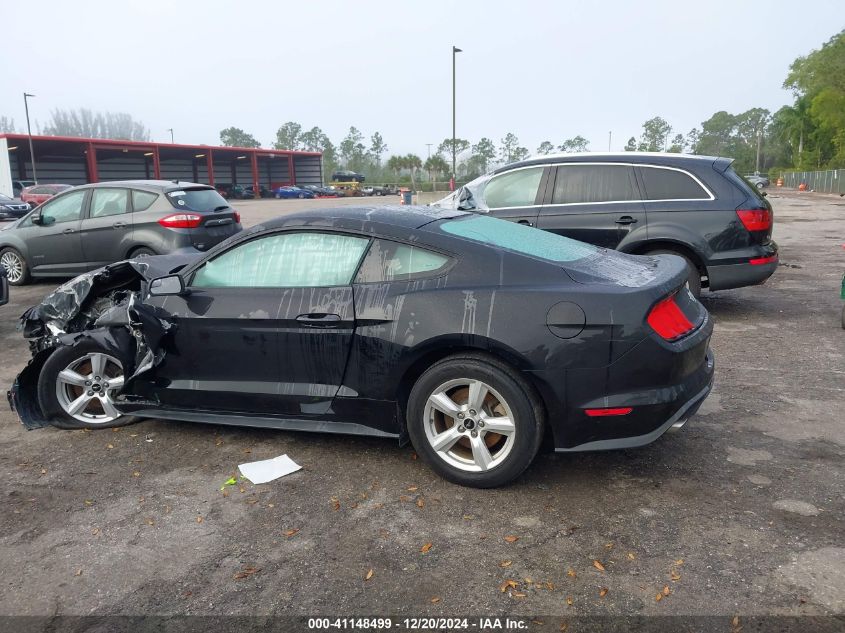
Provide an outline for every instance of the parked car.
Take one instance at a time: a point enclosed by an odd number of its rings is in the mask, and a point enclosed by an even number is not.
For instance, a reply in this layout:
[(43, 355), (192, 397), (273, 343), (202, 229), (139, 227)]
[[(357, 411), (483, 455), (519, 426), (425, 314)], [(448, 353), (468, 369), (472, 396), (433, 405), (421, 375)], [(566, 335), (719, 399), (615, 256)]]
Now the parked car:
[(26, 214), (31, 208), (29, 203), (17, 201), (3, 194), (0, 194), (0, 220), (6, 220), (19, 218)]
[(702, 287), (718, 290), (764, 283), (778, 267), (778, 248), (772, 237), (773, 215), (770, 203), (731, 167), (732, 159), (662, 153), (627, 152), (620, 154), (572, 154), (540, 157), (508, 165), (470, 183), (440, 201), (434, 206), (472, 210), (542, 229), (604, 247), (634, 254), (677, 254), (687, 261), (689, 290), (698, 297)]
[(744, 176), (746, 180), (759, 189), (770, 186), (770, 181), (768, 177), (756, 174)]
[(68, 277), (124, 259), (185, 251), (196, 253), (208, 249), (241, 230), (240, 217), (214, 189), (205, 185), (167, 181), (139, 181), (101, 183), (79, 186), (58, 195), (0, 232), (0, 263), (6, 269), (11, 285), (23, 285), (34, 277)]
[[(263, 185), (259, 185), (259, 198), (272, 198), (274, 194), (272, 190), (269, 189)], [(243, 188), (243, 199), (253, 199), (255, 198), (253, 185), (250, 185)]]
[(373, 186), (369, 185), (364, 187), (361, 190), (363, 195), (366, 196), (370, 196), (374, 195), (375, 190)]
[(284, 199), (295, 198), (303, 199), (308, 198), (315, 198), (316, 196), (314, 192), (307, 189), (303, 189), (295, 186), (284, 186), (276, 189), (274, 193), (275, 198), (286, 198)]
[(346, 170), (338, 170), (332, 173), (332, 181), (341, 182), (358, 182), (360, 183), (365, 181), (365, 176), (357, 172)]
[(34, 186), (37, 183), (33, 180), (12, 180), (13, 192), (13, 197), (19, 198), (22, 192), (25, 188)]
[(394, 195), (398, 195), (400, 191), (398, 187), (394, 185), (382, 185), (380, 186), (373, 186), (373, 195), (379, 196)]
[(705, 308), (685, 289), (685, 261), (675, 256), (638, 257), (600, 248), (484, 215), (419, 207), (370, 207), (301, 212), (258, 225), (201, 255), (178, 255), (118, 264), (81, 276), (28, 312), (21, 323), (36, 355), (14, 382), (10, 398), (26, 427), (101, 428), (125, 424), (138, 417), (377, 436), (412, 442), (418, 454), (442, 476), (464, 486), (491, 487), (509, 483), (530, 465), (545, 437), (560, 452), (629, 448), (651, 443), (668, 430), (680, 428), (709, 394), (715, 372), (709, 342), (714, 325)]
[(47, 184), (43, 185), (39, 184), (23, 189), (20, 195), (20, 200), (29, 204), (33, 207), (37, 206), (48, 200), (54, 196), (73, 187), (68, 184)]
[(297, 187), (310, 191), (317, 197), (337, 197), (337, 191), (330, 187), (324, 187), (316, 185), (312, 185), (297, 185)]
[(245, 187), (237, 184), (229, 184), (223, 183), (221, 184), (215, 184), (216, 191), (223, 197), (227, 199), (243, 199), (250, 196), (245, 196)]

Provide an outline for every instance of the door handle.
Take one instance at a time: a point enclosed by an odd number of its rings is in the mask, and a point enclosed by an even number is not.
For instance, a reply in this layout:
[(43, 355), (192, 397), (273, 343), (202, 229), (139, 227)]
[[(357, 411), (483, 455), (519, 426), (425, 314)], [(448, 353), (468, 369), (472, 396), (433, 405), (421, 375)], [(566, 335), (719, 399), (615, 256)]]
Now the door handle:
[(520, 220), (516, 223), (527, 226), (533, 226), (533, 225), (530, 221), (526, 220)]
[(341, 317), (337, 314), (321, 313), (310, 313), (297, 316), (296, 321), (307, 327), (321, 327), (328, 328), (335, 327), (341, 321)]
[(115, 228), (125, 228), (127, 225), (127, 223), (123, 222), (116, 222), (112, 225), (114, 229)]
[(68, 228), (63, 231), (63, 234), (71, 234), (75, 232), (75, 229), (69, 228)]
[(614, 222), (621, 225), (629, 225), (638, 222), (638, 219), (625, 215), (627, 216), (622, 216)]

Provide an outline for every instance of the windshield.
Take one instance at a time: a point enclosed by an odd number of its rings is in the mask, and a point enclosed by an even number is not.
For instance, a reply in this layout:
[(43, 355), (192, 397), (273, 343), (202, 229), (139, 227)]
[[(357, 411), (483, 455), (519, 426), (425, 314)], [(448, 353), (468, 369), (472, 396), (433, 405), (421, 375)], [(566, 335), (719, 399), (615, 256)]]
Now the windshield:
[(209, 188), (204, 188), (200, 189), (186, 189), (168, 192), (166, 195), (175, 208), (196, 211), (211, 211), (221, 207), (228, 208), (228, 203), (216, 190)]
[(0, 194), (0, 203), (9, 202), (13, 202), (14, 200), (10, 197), (4, 194)]
[(447, 220), (440, 225), (441, 231), (476, 242), (512, 251), (554, 263), (571, 262), (591, 256), (599, 251), (596, 247), (549, 232), (488, 216), (468, 215), (459, 219)]

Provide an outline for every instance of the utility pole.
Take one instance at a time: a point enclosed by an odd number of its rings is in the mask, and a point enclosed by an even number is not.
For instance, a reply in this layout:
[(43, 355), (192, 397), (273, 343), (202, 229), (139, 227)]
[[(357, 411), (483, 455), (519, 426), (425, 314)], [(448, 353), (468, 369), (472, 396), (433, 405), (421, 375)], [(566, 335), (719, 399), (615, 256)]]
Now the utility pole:
[(428, 155), (427, 157), (430, 158), (431, 156), (431, 151), (432, 143), (427, 143)]
[(453, 121), (452, 132), (452, 188), (454, 189), (456, 177), (456, 60), (456, 54), (463, 51), (453, 45), (452, 48), (452, 86), (453, 90), (452, 117)]
[(167, 132), (168, 131), (169, 131), (171, 136), (171, 143), (174, 144), (174, 132), (173, 128), (168, 128)]
[(612, 136), (612, 131), (609, 131), (608, 148), (608, 152), (612, 151), (611, 150)]
[(758, 129), (757, 138), (756, 160), (755, 167), (755, 174), (759, 176), (760, 170), (761, 147), (762, 139), (762, 128)]
[(30, 122), (27, 99), (31, 97), (35, 97), (35, 95), (27, 93), (23, 93), (25, 104), (25, 108), (27, 124), (28, 138), (30, 153), (30, 157), (32, 168), (32, 173), (33, 181), (37, 182), (36, 162), (34, 153)]

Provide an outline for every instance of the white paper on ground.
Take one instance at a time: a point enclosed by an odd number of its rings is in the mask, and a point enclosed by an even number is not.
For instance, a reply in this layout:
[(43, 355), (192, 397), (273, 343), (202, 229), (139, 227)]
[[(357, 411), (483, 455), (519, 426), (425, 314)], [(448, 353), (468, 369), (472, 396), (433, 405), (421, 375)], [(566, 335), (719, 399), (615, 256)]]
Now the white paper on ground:
[(241, 473), (254, 484), (259, 484), (268, 482), (292, 473), (302, 468), (285, 454), (271, 459), (241, 464), (239, 466)]

